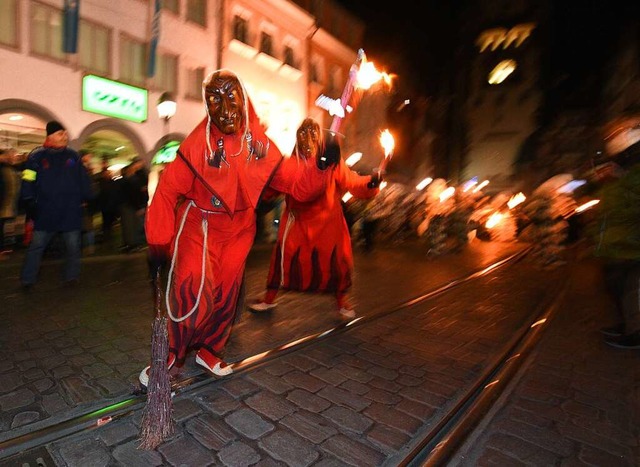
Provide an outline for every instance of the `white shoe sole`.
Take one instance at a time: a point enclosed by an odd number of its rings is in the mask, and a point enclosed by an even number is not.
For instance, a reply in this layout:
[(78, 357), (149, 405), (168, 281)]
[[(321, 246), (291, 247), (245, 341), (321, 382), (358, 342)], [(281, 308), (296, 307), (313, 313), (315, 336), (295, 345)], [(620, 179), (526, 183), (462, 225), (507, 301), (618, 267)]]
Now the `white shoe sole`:
[(339, 311), (340, 316), (346, 319), (352, 319), (356, 317), (356, 314), (354, 310), (350, 309), (341, 308)]
[[(139, 375), (139, 380), (140, 384), (146, 387), (148, 386), (150, 370), (150, 366), (148, 366), (143, 369)], [(168, 370), (171, 370), (175, 363), (175, 357), (172, 363), (169, 365)]]
[(251, 311), (258, 312), (268, 311), (275, 308), (278, 305), (275, 303), (270, 304), (263, 302), (259, 302), (261, 303), (257, 303), (249, 305), (248, 307)]
[(205, 361), (201, 359), (199, 355), (196, 355), (196, 360), (195, 358), (196, 363), (215, 375), (218, 376), (226, 376), (233, 373), (233, 369), (231, 365), (227, 365), (226, 367), (222, 368), (221, 366), (221, 362), (216, 363), (216, 364), (213, 368), (209, 367)]

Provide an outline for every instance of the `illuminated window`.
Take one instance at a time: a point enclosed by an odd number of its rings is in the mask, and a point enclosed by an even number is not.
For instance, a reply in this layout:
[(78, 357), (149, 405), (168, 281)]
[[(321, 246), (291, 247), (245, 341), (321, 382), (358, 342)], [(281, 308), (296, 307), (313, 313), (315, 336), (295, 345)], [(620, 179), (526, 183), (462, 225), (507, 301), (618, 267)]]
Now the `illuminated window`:
[(110, 31), (106, 28), (94, 23), (81, 19), (80, 22), (80, 31), (79, 35), (80, 39), (78, 44), (79, 64), (83, 69), (103, 75), (110, 75)]
[(198, 24), (202, 26), (207, 26), (206, 17), (207, 10), (206, 7), (206, 0), (187, 0), (187, 5), (186, 18), (187, 20)]
[(40, 55), (64, 61), (65, 57), (62, 46), (62, 11), (42, 4), (33, 3), (31, 6), (31, 52)]
[(187, 70), (186, 96), (191, 98), (195, 98), (199, 99), (202, 98), (202, 84), (205, 78), (205, 70), (203, 66), (198, 68)]
[(159, 54), (157, 58), (157, 66), (155, 78), (155, 88), (174, 93), (177, 93), (177, 81), (178, 57), (174, 55), (164, 54)]
[(263, 30), (260, 37), (260, 46), (259, 51), (268, 55), (273, 56), (273, 39), (271, 35)]
[(248, 21), (244, 18), (238, 15), (234, 16), (233, 29), (233, 38), (246, 44), (249, 44), (249, 28)]
[(132, 84), (144, 86), (146, 69), (146, 55), (145, 44), (125, 36), (121, 36), (120, 44), (120, 79)]
[(4, 0), (0, 2), (0, 43), (12, 47), (18, 47), (18, 30), (17, 7), (17, 0)]
[(488, 79), (489, 84), (500, 84), (510, 75), (515, 71), (517, 65), (514, 60), (503, 60), (495, 66), (489, 74)]

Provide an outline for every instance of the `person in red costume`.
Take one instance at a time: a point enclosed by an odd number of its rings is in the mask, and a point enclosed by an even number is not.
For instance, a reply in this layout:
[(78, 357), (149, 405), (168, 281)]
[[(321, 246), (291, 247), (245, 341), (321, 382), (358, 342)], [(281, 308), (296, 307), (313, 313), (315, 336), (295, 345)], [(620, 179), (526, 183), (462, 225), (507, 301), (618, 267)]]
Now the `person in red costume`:
[[(276, 306), (275, 299), (279, 289), (295, 291), (331, 293), (335, 294), (339, 317), (353, 319), (356, 315), (347, 293), (352, 285), (353, 258), (350, 235), (341, 204), (342, 197), (348, 191), (357, 199), (370, 199), (378, 193), (381, 177), (378, 172), (371, 175), (360, 175), (350, 169), (342, 159), (332, 171), (332, 177), (323, 195), (311, 201), (301, 200), (294, 194), (285, 194), (285, 206), (280, 219), (278, 237), (272, 254), (265, 297), (260, 301), (249, 305), (250, 310), (257, 312), (269, 310)], [(314, 159), (326, 143), (319, 125), (313, 118), (306, 118), (297, 130), (295, 156), (291, 158), (302, 162)], [(329, 131), (327, 138), (333, 140), (336, 136)]]
[[(340, 158), (339, 146), (331, 145), (313, 161), (300, 161), (284, 158), (273, 142), (268, 138), (239, 77), (229, 70), (219, 70), (210, 74), (203, 83), (203, 94), (207, 115), (181, 144), (176, 159), (165, 168), (148, 210), (145, 224), (152, 278), (168, 265), (166, 303), (168, 318), (169, 354), (167, 365), (170, 369), (176, 362), (183, 362), (191, 348), (196, 350), (196, 363), (217, 376), (229, 375), (233, 368), (222, 360), (223, 351), (231, 332), (237, 309), (246, 261), (256, 233), (256, 207), (263, 191), (268, 187), (306, 201), (312, 199), (325, 190), (331, 175), (330, 169)], [(140, 373), (140, 381), (145, 387), (148, 383), (149, 366)]]

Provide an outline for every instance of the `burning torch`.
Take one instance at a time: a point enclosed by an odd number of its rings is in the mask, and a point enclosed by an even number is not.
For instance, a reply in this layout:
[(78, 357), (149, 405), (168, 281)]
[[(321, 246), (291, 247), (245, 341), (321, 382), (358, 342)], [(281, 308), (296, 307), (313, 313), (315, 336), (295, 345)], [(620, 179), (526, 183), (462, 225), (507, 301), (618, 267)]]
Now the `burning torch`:
[(381, 79), (390, 84), (391, 80), (391, 76), (386, 73), (377, 71), (372, 61), (368, 63), (363, 49), (358, 49), (357, 58), (350, 68), (349, 75), (340, 99), (332, 99), (321, 94), (316, 100), (316, 105), (328, 111), (334, 117), (329, 130), (335, 134), (339, 131), (342, 121), (351, 109), (349, 105), (354, 89), (368, 89)]

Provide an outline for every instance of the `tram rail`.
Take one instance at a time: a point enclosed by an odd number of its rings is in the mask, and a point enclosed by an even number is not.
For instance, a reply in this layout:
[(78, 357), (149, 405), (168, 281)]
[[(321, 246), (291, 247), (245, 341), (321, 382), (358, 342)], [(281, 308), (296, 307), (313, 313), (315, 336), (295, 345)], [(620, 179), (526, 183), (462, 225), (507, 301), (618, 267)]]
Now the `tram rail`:
[[(524, 325), (509, 342), (466, 393), (440, 420), (432, 430), (417, 437), (410, 452), (397, 462), (399, 466), (440, 465), (463, 440), (497, 398), (539, 337), (542, 325), (553, 310), (553, 306), (545, 305), (544, 309), (540, 310), (533, 321)], [(275, 358), (344, 332), (355, 327), (363, 325), (437, 297), (459, 286), (494, 272), (525, 257), (529, 250), (525, 249), (481, 269), (425, 292), (400, 304), (371, 316), (359, 317), (322, 332), (311, 334), (233, 363), (234, 373), (251, 370)], [(110, 405), (75, 416), (63, 421), (5, 441), (0, 443), (0, 461), (22, 452), (39, 448), (49, 443), (80, 432), (97, 428), (143, 408), (146, 400), (144, 392), (134, 392), (130, 396)], [(216, 381), (203, 372), (177, 381), (172, 386), (173, 395), (184, 394)]]

